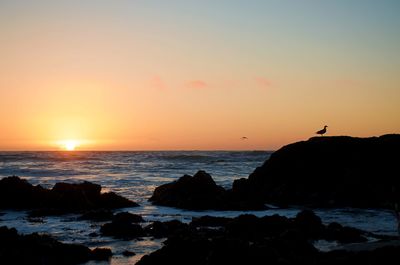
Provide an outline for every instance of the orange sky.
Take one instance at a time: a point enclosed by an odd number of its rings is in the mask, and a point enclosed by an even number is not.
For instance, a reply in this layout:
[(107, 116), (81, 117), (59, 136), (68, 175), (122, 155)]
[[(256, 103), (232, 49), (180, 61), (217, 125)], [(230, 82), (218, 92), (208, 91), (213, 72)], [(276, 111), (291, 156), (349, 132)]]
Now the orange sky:
[[(369, 136), (400, 132), (400, 19), (396, 10), (400, 11), (398, 3), (388, 1), (383, 4), (370, 2), (360, 7), (353, 1), (336, 1), (324, 4), (305, 0), (301, 7), (288, 1), (254, 1), (252, 5), (246, 5), (245, 1), (213, 3), (214, 1), (195, 2), (171, 1), (167, 7), (163, 1), (119, 1), (113, 4), (108, 1), (99, 1), (94, 5), (77, 1), (38, 1), (34, 4), (21, 1), (1, 1), (0, 11), (0, 150), (60, 150), (60, 141), (71, 139), (78, 141), (80, 150), (124, 150), (263, 149), (271, 150), (293, 141), (307, 139), (326, 124), (330, 135)], [(245, 135), (249, 140), (240, 140)]]

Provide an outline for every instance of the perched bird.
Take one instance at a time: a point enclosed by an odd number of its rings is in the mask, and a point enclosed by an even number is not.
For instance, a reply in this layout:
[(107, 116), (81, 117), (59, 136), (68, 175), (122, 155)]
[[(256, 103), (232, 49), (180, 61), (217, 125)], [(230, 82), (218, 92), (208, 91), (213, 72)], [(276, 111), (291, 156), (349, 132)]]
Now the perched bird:
[(329, 127), (325, 125), (324, 128), (324, 129), (317, 131), (316, 134), (318, 134), (322, 136), (327, 132), (327, 129), (325, 128)]
[(247, 140), (248, 138), (244, 136), (240, 138), (243, 140)]

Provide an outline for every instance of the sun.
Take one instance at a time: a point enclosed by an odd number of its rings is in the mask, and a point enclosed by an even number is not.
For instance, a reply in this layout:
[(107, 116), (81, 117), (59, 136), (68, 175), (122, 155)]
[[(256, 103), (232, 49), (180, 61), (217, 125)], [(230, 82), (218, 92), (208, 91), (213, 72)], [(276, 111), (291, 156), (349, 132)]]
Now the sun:
[(65, 150), (68, 151), (72, 151), (76, 150), (76, 149), (79, 145), (79, 141), (75, 140), (62, 140), (64, 141), (60, 141), (60, 147)]

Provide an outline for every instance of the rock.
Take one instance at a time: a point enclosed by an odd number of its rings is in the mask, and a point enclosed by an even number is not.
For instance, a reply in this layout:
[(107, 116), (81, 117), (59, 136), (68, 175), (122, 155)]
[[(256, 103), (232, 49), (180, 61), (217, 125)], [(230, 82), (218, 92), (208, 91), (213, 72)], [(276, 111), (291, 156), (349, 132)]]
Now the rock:
[[(381, 255), (385, 254), (392, 258), (400, 258), (399, 248), (362, 253), (334, 252), (326, 253), (320, 252), (312, 245), (311, 240), (327, 240), (332, 236), (325, 232), (330, 231), (335, 239), (340, 239), (341, 235), (335, 235), (335, 232), (343, 230), (343, 226), (336, 224), (325, 226), (314, 212), (306, 210), (301, 212), (294, 218), (288, 218), (277, 215), (259, 218), (253, 215), (242, 215), (235, 218), (218, 219), (214, 217), (206, 216), (192, 221), (201, 220), (199, 224), (193, 223), (187, 228), (174, 233), (170, 233), (162, 248), (148, 255), (143, 256), (137, 265), (186, 264), (206, 265), (229, 264), (233, 265), (249, 264), (253, 265), (270, 264), (290, 265), (307, 264), (322, 264), (326, 265), (341, 264), (387, 264), (379, 262)], [(218, 229), (199, 229), (198, 225), (217, 224), (222, 227)], [(164, 224), (156, 221), (152, 226), (163, 228)], [(358, 242), (358, 238), (354, 236), (352, 242)], [(380, 260), (389, 261), (388, 257), (384, 257)], [(181, 225), (177, 220), (174, 224)]]
[(38, 208), (42, 207), (47, 203), (50, 198), (50, 191), (45, 189), (40, 186), (34, 186), (27, 182), (27, 181), (15, 176), (7, 177), (0, 180), (0, 208), (5, 209), (23, 209)]
[(110, 259), (112, 255), (112, 251), (110, 249), (106, 248), (94, 248), (96, 249), (92, 250), (90, 256), (92, 260), (102, 261), (103, 260), (108, 260)]
[(309, 210), (303, 210), (297, 214), (294, 220), (294, 225), (295, 223), (296, 228), (302, 231), (307, 234), (309, 238), (316, 238), (321, 237), (321, 233), (323, 232), (324, 227), (322, 223), (321, 218), (316, 215), (313, 211)]
[(201, 226), (212, 227), (224, 226), (229, 222), (231, 221), (231, 218), (221, 217), (207, 216), (203, 216), (201, 217), (193, 217), (191, 222), (190, 225), (197, 227)]
[(142, 217), (142, 216), (134, 214), (127, 212), (123, 212), (116, 214), (113, 218), (113, 222), (122, 222), (137, 223), (144, 222), (144, 220)]
[(149, 225), (145, 227), (145, 232), (149, 235), (158, 238), (168, 237), (178, 233), (182, 234), (186, 234), (189, 227), (188, 225), (181, 222), (177, 220), (172, 220), (164, 222), (156, 221)]
[(128, 257), (134, 256), (137, 254), (133, 252), (128, 250), (126, 250), (122, 252), (122, 254), (123, 256)]
[(111, 209), (122, 208), (131, 207), (135, 207), (139, 206), (138, 204), (113, 192), (108, 192), (106, 193), (102, 193), (99, 198), (98, 202), (101, 207), (102, 208)]
[(208, 209), (225, 210), (265, 209), (264, 204), (259, 200), (252, 199), (252, 201), (242, 200), (216, 184), (210, 175), (204, 171), (199, 171), (193, 176), (185, 175), (174, 182), (162, 185), (156, 188), (150, 200), (153, 204), (195, 210), (204, 210)]
[(243, 198), (255, 197), (262, 198), (264, 202), (283, 206), (290, 205), (303, 205), (311, 207), (329, 207), (392, 208), (395, 201), (400, 201), (400, 179), (393, 176), (398, 170), (398, 161), (400, 161), (400, 135), (385, 135), (380, 137), (364, 138), (357, 138), (341, 136), (333, 137), (315, 137), (308, 140), (287, 145), (275, 152), (271, 156), (262, 166), (258, 168), (246, 179), (236, 180), (233, 185), (232, 192)]
[(106, 236), (112, 236), (117, 238), (130, 239), (141, 237), (145, 236), (145, 230), (139, 225), (135, 222), (140, 222), (144, 220), (140, 216), (132, 214), (126, 212), (124, 213), (120, 213), (114, 216), (112, 223), (107, 223), (102, 226), (100, 230), (101, 233)]
[(225, 191), (224, 189), (216, 184), (209, 174), (203, 171), (199, 171), (193, 176), (186, 175), (171, 183), (165, 184), (156, 188), (150, 200), (155, 204), (160, 205), (171, 206), (179, 208), (192, 209), (215, 209), (222, 208), (221, 201)]
[(0, 180), (0, 208), (17, 209), (30, 209), (35, 210), (30, 213), (30, 217), (35, 217), (47, 215), (56, 215), (73, 212), (80, 212), (89, 210), (110, 209), (139, 206), (135, 203), (114, 193), (101, 193), (101, 186), (93, 183), (87, 182), (76, 184), (60, 183), (56, 183), (54, 187), (50, 190), (42, 188), (40, 185), (34, 186), (26, 181), (15, 176), (4, 178)]
[(364, 242), (368, 241), (366, 237), (364, 236), (364, 232), (358, 229), (350, 227), (345, 227), (335, 222), (330, 224), (325, 228), (324, 235), (325, 239), (332, 241), (335, 240), (341, 243), (355, 243)]
[(58, 241), (47, 235), (39, 235), (35, 233), (28, 235), (18, 235), (17, 231), (13, 228), (10, 229), (4, 226), (0, 228), (0, 259), (2, 264), (59, 264), (63, 265), (72, 264), (78, 264), (86, 262), (92, 259), (103, 259), (105, 253), (110, 253), (110, 249), (96, 250), (92, 251), (88, 248), (82, 245), (74, 244), (65, 244)]

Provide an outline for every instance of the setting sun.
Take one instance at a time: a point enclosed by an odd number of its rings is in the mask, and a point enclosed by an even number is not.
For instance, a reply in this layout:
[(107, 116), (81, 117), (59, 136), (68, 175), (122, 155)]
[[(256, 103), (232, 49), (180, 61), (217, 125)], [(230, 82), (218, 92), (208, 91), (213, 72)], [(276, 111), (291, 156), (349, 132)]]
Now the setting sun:
[(69, 151), (73, 151), (79, 146), (79, 142), (76, 140), (65, 140), (60, 142), (60, 147), (64, 150)]

